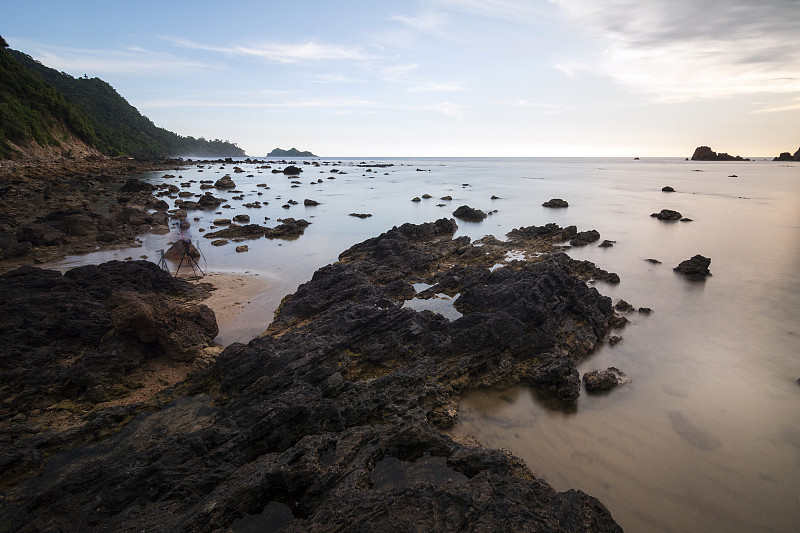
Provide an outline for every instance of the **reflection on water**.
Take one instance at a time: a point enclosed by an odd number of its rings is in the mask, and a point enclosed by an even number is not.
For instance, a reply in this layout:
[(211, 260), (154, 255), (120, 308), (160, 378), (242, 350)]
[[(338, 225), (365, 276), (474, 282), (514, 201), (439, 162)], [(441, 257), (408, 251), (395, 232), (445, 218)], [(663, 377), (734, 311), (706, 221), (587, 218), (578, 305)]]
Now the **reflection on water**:
[[(248, 271), (270, 277), (273, 306), (252, 317), (254, 330), (265, 329), (279, 300), (348, 247), (405, 222), (421, 223), (449, 216), (460, 204), (495, 213), (481, 223), (459, 223), (458, 237), (503, 236), (513, 228), (552, 222), (600, 231), (602, 239), (617, 241), (613, 247), (584, 246), (568, 252), (621, 275), (620, 285), (596, 284), (601, 293), (655, 310), (652, 315), (631, 314), (620, 345), (602, 347), (581, 365), (580, 372), (617, 366), (634, 381), (608, 395), (582, 395), (574, 409), (553, 409), (524, 389), (470, 395), (462, 400), (459, 431), (474, 434), (486, 445), (508, 448), (558, 489), (579, 488), (599, 498), (627, 531), (796, 531), (800, 508), (800, 386), (800, 276), (800, 167), (769, 162), (706, 163), (669, 159), (457, 159), (449, 160), (396, 160), (378, 173), (353, 166), (361, 160), (344, 160), (335, 167), (346, 172), (331, 174), (330, 167), (305, 165), (297, 188), (283, 175), (238, 162), (246, 173), (233, 174), (232, 166), (185, 169), (172, 183), (195, 181), (187, 190), (200, 194), (198, 181), (231, 174), (241, 194), (212, 189), (230, 208), (190, 212), (191, 238), (203, 240), (212, 219), (248, 213), (252, 221), (275, 225), (283, 217), (305, 218), (312, 223), (297, 241), (247, 240), (249, 252), (235, 253), (235, 242), (221, 247), (201, 245), (210, 270)], [(176, 232), (142, 237), (141, 247), (68, 258), (69, 265), (154, 254), (179, 237)], [(697, 253), (711, 258), (711, 279), (694, 284), (671, 269)], [(668, 225), (648, 216), (662, 209), (675, 209), (694, 221)], [(551, 211), (540, 203), (555, 196), (568, 200), (570, 208)], [(314, 207), (303, 206), (306, 197), (320, 203)], [(371, 213), (370, 218), (349, 217), (349, 213)], [(258, 199), (261, 208), (243, 207)], [(411, 202), (427, 193), (432, 198)], [(676, 192), (661, 192), (669, 184)], [(161, 174), (148, 174), (155, 183)]]

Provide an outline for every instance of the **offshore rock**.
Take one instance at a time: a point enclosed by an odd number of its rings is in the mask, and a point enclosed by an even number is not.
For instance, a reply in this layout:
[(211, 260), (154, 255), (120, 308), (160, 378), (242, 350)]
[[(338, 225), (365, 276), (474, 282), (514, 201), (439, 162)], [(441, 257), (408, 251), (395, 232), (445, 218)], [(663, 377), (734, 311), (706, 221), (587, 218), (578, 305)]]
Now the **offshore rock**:
[(569, 206), (568, 202), (562, 199), (558, 198), (554, 198), (547, 201), (541, 205), (545, 207), (556, 208), (565, 208)]
[(740, 156), (732, 156), (726, 153), (717, 153), (707, 146), (698, 146), (695, 150), (691, 158), (694, 161), (750, 161), (750, 158), (743, 158)]
[(457, 208), (452, 215), (463, 220), (475, 222), (479, 222), (487, 217), (486, 213), (481, 210), (472, 208), (468, 206), (464, 205)]
[[(571, 272), (576, 263), (563, 253), (555, 253), (548, 237), (522, 238), (538, 231), (518, 231), (514, 244), (485, 238), (475, 247), (467, 237), (452, 238), (457, 225), (443, 218), (433, 223), (399, 226), (342, 252), (338, 262), (321, 268), (292, 295), (285, 298), (266, 333), (246, 344), (231, 344), (211, 367), (192, 376), (181, 388), (187, 396), (167, 408), (139, 417), (99, 448), (81, 447), (67, 464), (57, 454), (43, 476), (13, 484), (13, 497), (2, 502), (0, 517), (10, 530), (31, 529), (45, 523), (52, 531), (86, 523), (96, 530), (155, 530), (222, 531), (277, 507), (287, 512), (286, 526), (289, 531), (407, 531), (412, 523), (425, 530), (588, 531), (622, 531), (601, 502), (577, 490), (558, 493), (509, 453), (459, 442), (443, 431), (457, 421), (457, 394), (472, 389), (527, 382), (568, 402), (581, 392), (576, 364), (603, 340), (616, 316), (610, 301)], [(414, 296), (413, 282), (432, 285), (431, 290), (456, 296), (453, 304), (463, 316), (451, 322), (439, 314), (404, 307), (405, 300)], [(408, 462), (435, 460), (448, 474), (433, 479), (380, 481), (380, 467), (385, 461)], [(493, 261), (516, 248), (541, 252), (533, 259), (490, 270)], [(563, 230), (551, 227), (545, 234)]]
[(206, 238), (217, 239), (229, 239), (242, 238), (249, 239), (265, 237), (272, 239), (294, 240), (298, 238), (304, 233), (305, 229), (310, 223), (304, 219), (284, 218), (278, 226), (270, 228), (256, 224), (237, 225), (232, 223), (228, 228), (204, 234)]
[(682, 261), (678, 266), (672, 269), (689, 277), (701, 279), (711, 275), (709, 268), (711, 261), (711, 259), (698, 254), (689, 259)]
[(658, 219), (664, 221), (676, 221), (681, 220), (682, 216), (680, 212), (672, 210), (667, 209), (663, 209), (657, 213), (652, 213), (650, 216)]
[(610, 390), (620, 385), (630, 383), (630, 379), (620, 370), (614, 367), (610, 367), (606, 370), (594, 370), (585, 373), (583, 377), (584, 385), (587, 391), (592, 393), (597, 392), (602, 392)]

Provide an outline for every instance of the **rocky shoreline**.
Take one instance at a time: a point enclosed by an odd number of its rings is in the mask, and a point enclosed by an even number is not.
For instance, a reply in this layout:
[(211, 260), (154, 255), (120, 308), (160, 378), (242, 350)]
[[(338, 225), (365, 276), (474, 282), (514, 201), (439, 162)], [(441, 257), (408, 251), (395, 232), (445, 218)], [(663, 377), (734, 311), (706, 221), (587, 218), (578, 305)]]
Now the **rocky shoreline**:
[[(177, 341), (169, 331), (211, 331), (207, 313), (199, 309), (190, 314), (198, 330), (155, 319), (150, 328), (130, 327), (148, 313), (121, 313), (123, 309), (155, 307), (155, 300), (188, 300), (190, 291), (144, 262), (115, 262), (62, 275), (27, 266), (0, 276), (2, 290), (23, 286), (30, 301), (5, 334), (4, 355), (32, 337), (41, 349), (16, 349), (14, 357), (49, 357), (51, 373), (44, 373), (38, 395), (23, 370), (37, 367), (12, 358), (11, 369), (3, 368), (2, 462), (0, 517), (12, 530), (67, 530), (79, 523), (91, 530), (139, 530), (240, 531), (251, 524), (280, 524), (288, 531), (330, 531), (347, 528), (406, 532), (412, 523), (425, 530), (481, 529), (527, 531), (622, 531), (601, 503), (580, 491), (556, 492), (511, 454), (454, 439), (446, 431), (458, 420), (457, 395), (472, 389), (525, 383), (567, 404), (581, 393), (577, 363), (627, 321), (613, 309), (611, 301), (586, 284), (589, 279), (619, 280), (615, 275), (559, 252), (559, 245), (577, 231), (552, 225), (514, 230), (508, 240), (453, 238), (456, 222), (444, 218), (435, 223), (401, 226), (350, 248), (283, 300), (267, 333), (245, 344), (232, 344), (215, 359), (202, 363), (203, 341)], [(142, 361), (154, 356), (200, 360), (190, 378), (142, 403), (75, 411), (75, 424), (67, 429), (47, 427), (28, 415), (67, 400), (86, 409), (136, 363), (136, 353)], [(37, 298), (54, 293), (53, 286), (62, 286), (64, 300), (83, 304), (51, 306), (47, 311), (62, 328), (33, 337)], [(449, 294), (462, 317), (452, 321), (432, 311), (416, 312), (405, 301), (432, 297)], [(73, 370), (78, 377), (96, 359), (107, 365), (58, 396), (35, 400)], [(129, 279), (128, 268), (146, 272), (135, 287), (119, 286), (118, 277)], [(498, 268), (510, 250), (527, 254)], [(186, 345), (200, 348), (192, 357), (175, 348)], [(7, 386), (6, 373), (17, 372), (14, 386)], [(75, 315), (88, 318), (77, 329)], [(91, 293), (79, 301), (74, 291)]]

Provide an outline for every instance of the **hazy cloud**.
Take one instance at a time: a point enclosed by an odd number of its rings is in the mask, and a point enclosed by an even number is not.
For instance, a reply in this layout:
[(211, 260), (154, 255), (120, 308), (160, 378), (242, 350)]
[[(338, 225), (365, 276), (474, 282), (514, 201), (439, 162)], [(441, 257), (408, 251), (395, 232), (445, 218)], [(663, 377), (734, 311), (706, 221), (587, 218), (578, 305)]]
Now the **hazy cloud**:
[(36, 60), (52, 68), (79, 76), (83, 74), (94, 75), (108, 73), (151, 73), (174, 72), (178, 70), (197, 70), (213, 68), (224, 68), (223, 64), (190, 60), (169, 54), (151, 51), (138, 47), (113, 50), (105, 49), (89, 49), (58, 47), (23, 41), (15, 41), (15, 45), (23, 49)]
[(560, 64), (558, 68), (571, 75), (586, 72), (609, 76), (625, 86), (655, 95), (658, 99), (676, 101), (698, 98), (757, 93), (800, 92), (800, 19), (796, 0), (651, 0), (647, 2), (628, 0), (611, 0), (600, 3), (590, 0), (554, 0), (574, 22), (602, 45), (602, 53), (593, 61), (577, 60)]
[(262, 43), (250, 46), (213, 46), (185, 39), (166, 38), (177, 46), (184, 48), (210, 51), (228, 55), (256, 57), (279, 63), (293, 63), (303, 61), (332, 60), (363, 60), (373, 58), (363, 50), (357, 47), (350, 47), (327, 44), (321, 44), (310, 41), (303, 43)]
[(573, 109), (573, 107), (567, 107), (553, 104), (538, 102), (531, 102), (524, 99), (518, 99), (520, 100), (508, 101), (503, 101), (497, 102), (497, 104), (507, 106), (525, 108), (540, 109), (545, 114), (554, 114), (563, 112), (569, 109)]
[(410, 92), (457, 92), (466, 90), (464, 87), (456, 83), (451, 83), (430, 82), (424, 84), (412, 87), (407, 90)]

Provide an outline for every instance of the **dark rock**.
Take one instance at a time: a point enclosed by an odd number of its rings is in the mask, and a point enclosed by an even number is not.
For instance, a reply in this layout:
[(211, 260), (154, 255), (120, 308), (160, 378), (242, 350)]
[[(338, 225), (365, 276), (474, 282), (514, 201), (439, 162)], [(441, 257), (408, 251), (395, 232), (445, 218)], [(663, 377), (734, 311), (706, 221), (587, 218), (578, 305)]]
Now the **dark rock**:
[(451, 201), (452, 199), (453, 198), (449, 195), (447, 195), (442, 197), (439, 199), (446, 201)]
[(233, 221), (234, 221), (238, 223), (248, 223), (250, 220), (250, 216), (246, 214), (238, 214), (233, 217)]
[(570, 244), (573, 246), (583, 246), (599, 240), (600, 236), (599, 232), (595, 230), (590, 230), (577, 233), (575, 237), (570, 240)]
[(421, 202), (421, 198), (417, 197), (415, 197), (410, 201), (415, 202)]
[(652, 314), (653, 310), (647, 307), (640, 307), (638, 310), (639, 313), (646, 314)]
[(711, 262), (711, 259), (698, 254), (689, 259), (683, 261), (676, 267), (673, 270), (688, 276), (698, 278), (703, 278), (711, 275), (711, 274), (708, 268)]
[(774, 158), (773, 161), (780, 161), (787, 162), (796, 161), (800, 161), (800, 149), (798, 149), (793, 155), (789, 152), (782, 152), (779, 156)]
[(290, 165), (286, 167), (285, 167), (282, 172), (286, 175), (299, 175), (303, 170), (296, 166)]
[(606, 370), (595, 370), (585, 373), (583, 377), (584, 386), (588, 392), (602, 392), (610, 390), (618, 386), (620, 383), (619, 375), (624, 376), (624, 373), (613, 367)]
[(541, 205), (545, 207), (556, 208), (565, 208), (569, 206), (568, 202), (562, 199), (558, 198), (554, 198), (547, 201)]
[(659, 213), (652, 213), (650, 216), (658, 219), (664, 221), (679, 221), (682, 217), (681, 213), (673, 210), (666, 209), (662, 209)]
[(249, 249), (247, 245), (239, 245), (241, 246), (237, 246), (235, 249), (236, 252), (239, 253), (247, 252)]
[(612, 247), (613, 247), (616, 242), (617, 241), (607, 240), (603, 240), (601, 244), (597, 246), (605, 248)]
[(138, 179), (133, 178), (131, 179), (127, 179), (123, 185), (120, 189), (120, 192), (127, 193), (145, 192), (149, 192), (155, 190), (155, 186), (149, 183), (142, 181)]
[(159, 295), (151, 294), (142, 294), (131, 291), (117, 291), (106, 303), (109, 309), (112, 324), (117, 333), (127, 334), (145, 344), (155, 343), (159, 345), (166, 357), (179, 361), (193, 361), (203, 349), (209, 346), (218, 332), (214, 313), (205, 305), (196, 305), (186, 308)]
[[(69, 458), (50, 455), (48, 470), (33, 481), (14, 485), (14, 499), (0, 507), (0, 518), (9, 530), (35, 529), (42, 523), (52, 530), (69, 530), (84, 522), (97, 530), (226, 530), (236, 521), (281, 501), (291, 507), (288, 528), (308, 530), (406, 531), (411, 523), (424, 530), (594, 531), (621, 532), (601, 502), (577, 490), (558, 493), (531, 473), (522, 461), (505, 452), (459, 443), (443, 431), (457, 421), (456, 395), (472, 389), (527, 383), (570, 403), (581, 393), (576, 364), (599, 344), (616, 321), (611, 301), (571, 273), (577, 263), (561, 252), (493, 271), (474, 262), (485, 259), (485, 252), (464, 237), (453, 239), (455, 221), (443, 219), (422, 225), (405, 224), (348, 249), (283, 300), (267, 333), (246, 344), (233, 343), (212, 365), (177, 387), (189, 395), (160, 410), (138, 416), (121, 432), (98, 445), (71, 451)], [(418, 280), (437, 285), (435, 289), (460, 295), (453, 304), (464, 316), (452, 322), (431, 311), (418, 312), (402, 305)], [(386, 475), (384, 461), (415, 463), (416, 475)], [(112, 423), (108, 413), (91, 429), (98, 432)]]
[(732, 156), (726, 153), (717, 153), (711, 150), (711, 148), (707, 146), (698, 146), (695, 150), (690, 160), (703, 161), (750, 161), (750, 158), (743, 158), (740, 156)]
[(66, 241), (66, 235), (57, 229), (47, 224), (33, 223), (24, 226), (15, 237), (19, 242), (27, 241), (35, 246), (56, 246)]
[(664, 192), (675, 192), (675, 190), (673, 187), (669, 186), (666, 186), (661, 189)]
[(349, 216), (355, 217), (363, 219), (367, 218), (372, 216), (372, 214), (366, 213), (350, 213)]
[(644, 260), (647, 262), (649, 262), (653, 264), (661, 264), (661, 261), (658, 260), (653, 258), (648, 258)]
[(309, 199), (305, 199), (303, 203), (304, 203), (304, 206), (315, 206), (319, 205), (319, 202), (314, 200)]
[(617, 311), (624, 312), (630, 312), (634, 310), (634, 307), (626, 301), (622, 299), (620, 299), (614, 306), (614, 307)]
[(454, 211), (453, 216), (454, 216), (463, 220), (475, 222), (479, 222), (486, 218), (487, 214), (480, 210), (472, 208), (466, 205), (462, 205)]
[(214, 187), (224, 189), (235, 189), (236, 185), (234, 181), (230, 178), (231, 177), (226, 175), (215, 182)]

